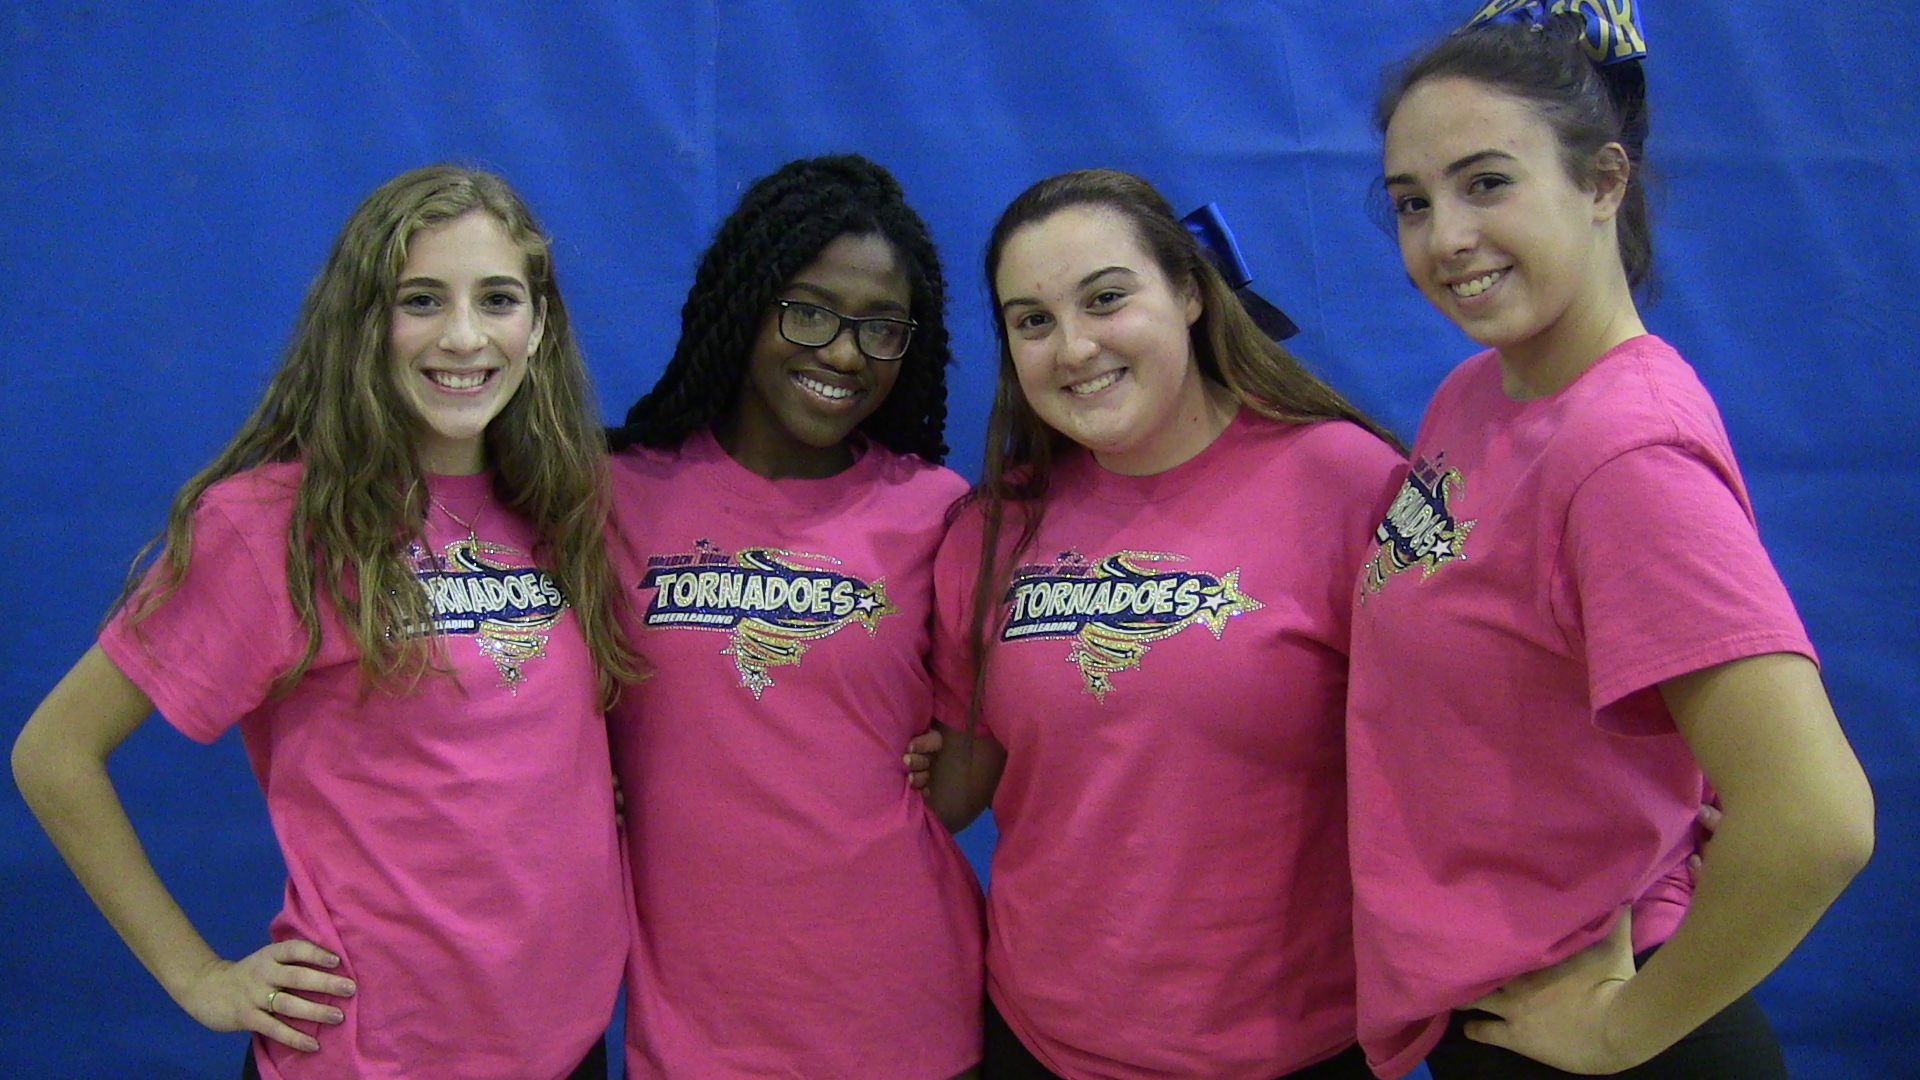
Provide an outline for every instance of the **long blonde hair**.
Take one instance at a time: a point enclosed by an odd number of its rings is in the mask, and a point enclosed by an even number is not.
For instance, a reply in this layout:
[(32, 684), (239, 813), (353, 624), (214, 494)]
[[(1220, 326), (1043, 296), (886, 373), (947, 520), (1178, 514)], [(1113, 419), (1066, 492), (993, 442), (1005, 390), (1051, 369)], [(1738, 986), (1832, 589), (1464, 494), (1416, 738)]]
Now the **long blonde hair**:
[[(997, 273), (1005, 245), (1017, 231), (1073, 207), (1095, 207), (1123, 218), (1172, 287), (1196, 287), (1204, 310), (1189, 331), (1195, 361), (1206, 380), (1229, 390), (1242, 405), (1273, 420), (1297, 424), (1339, 419), (1355, 422), (1404, 454), (1404, 445), (1313, 374), (1258, 327), (1161, 194), (1142, 178), (1114, 170), (1081, 170), (1057, 175), (1032, 185), (1010, 203), (993, 228), (984, 264), (992, 310), (999, 312)], [(967, 724), (974, 726), (985, 681), (990, 619), (1022, 553), (1031, 545), (1042, 523), (1055, 457), (1073, 444), (1039, 418), (1019, 385), (1004, 319), (994, 319), (1000, 355), (997, 385), (987, 427), (982, 479), (953, 510), (979, 505), (983, 520), (983, 535), (969, 621), (969, 651), (976, 679)], [(1009, 503), (1018, 509), (1019, 531), (1013, 544), (1001, 551)]]
[(191, 518), (205, 490), (222, 479), (267, 463), (298, 462), (303, 466), (288, 533), (288, 597), (307, 635), (303, 654), (273, 685), (282, 694), (300, 680), (319, 650), (322, 629), (317, 596), (325, 596), (358, 646), (362, 675), (368, 687), (408, 689), (439, 663), (437, 638), (392, 634), (389, 628), (430, 624), (431, 612), (404, 550), (424, 527), (427, 488), (418, 457), (417, 416), (396, 385), (387, 344), (397, 286), (413, 235), (478, 210), (493, 216), (526, 254), (528, 284), (545, 328), (520, 388), (484, 432), (484, 447), (498, 501), (531, 524), (536, 537), (534, 557), (552, 572), (571, 603), (595, 664), (605, 704), (640, 673), (640, 662), (619, 631), (613, 609), (622, 594), (604, 554), (608, 499), (603, 439), (586, 373), (555, 278), (548, 244), (525, 204), (501, 177), (449, 164), (404, 173), (380, 186), (351, 214), (307, 293), (282, 360), (260, 403), (220, 454), (176, 493), (163, 536), (165, 549), (152, 572), (141, 576), (142, 551), (121, 600), (135, 624), (160, 607), (182, 581), (191, 555)]

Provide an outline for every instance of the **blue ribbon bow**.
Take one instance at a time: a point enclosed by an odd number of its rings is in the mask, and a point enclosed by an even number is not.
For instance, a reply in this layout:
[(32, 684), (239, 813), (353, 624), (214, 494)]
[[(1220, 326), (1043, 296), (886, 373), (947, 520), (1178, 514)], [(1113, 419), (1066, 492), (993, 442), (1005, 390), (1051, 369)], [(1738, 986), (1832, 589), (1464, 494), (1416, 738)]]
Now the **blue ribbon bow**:
[(1554, 16), (1567, 12), (1581, 15), (1587, 24), (1582, 43), (1587, 54), (1596, 65), (1603, 66), (1644, 58), (1648, 53), (1639, 23), (1636, 0), (1490, 0), (1455, 33), (1464, 32), (1483, 25), (1512, 22), (1541, 27)]
[(1279, 309), (1251, 290), (1252, 275), (1217, 204), (1210, 202), (1182, 218), (1181, 223), (1196, 240), (1210, 263), (1218, 270), (1256, 325), (1276, 342), (1293, 336), (1299, 332), (1297, 326)]

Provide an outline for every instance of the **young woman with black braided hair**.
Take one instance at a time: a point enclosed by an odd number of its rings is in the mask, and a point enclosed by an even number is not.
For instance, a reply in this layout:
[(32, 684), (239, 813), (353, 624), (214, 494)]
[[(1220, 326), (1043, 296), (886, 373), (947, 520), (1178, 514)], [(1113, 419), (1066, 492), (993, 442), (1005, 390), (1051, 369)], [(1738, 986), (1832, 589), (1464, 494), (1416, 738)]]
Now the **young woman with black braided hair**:
[[(1791, 951), (1866, 859), (1872, 847), (1872, 794), (1828, 703), (1805, 631), (1757, 535), (1751, 506), (1716, 407), (1689, 365), (1643, 326), (1633, 295), (1651, 268), (1641, 158), (1646, 130), (1641, 34), (1628, 5), (1501, 2), (1398, 71), (1376, 113), (1384, 138), (1384, 177), (1407, 273), (1420, 292), (1486, 350), (1461, 364), (1438, 389), (1414, 442), (1412, 467), (1356, 586), (1348, 734), (1360, 1036), (1380, 1077), (1402, 1075), (1424, 1055), (1438, 1080), (1603, 1074), (1681, 1080), (1784, 1078), (1779, 1048), (1748, 992)], [(1721, 821), (1696, 879), (1687, 872), (1704, 782), (1721, 802)]]
[(641, 599), (632, 636), (657, 673), (624, 696), (612, 715), (615, 762), (625, 790), (639, 930), (628, 982), (626, 1061), (630, 1077), (841, 1077), (850, 1080), (945, 1080), (972, 1068), (980, 1055), (981, 949), (977, 884), (950, 836), (901, 777), (902, 756), (932, 715), (928, 652), (932, 561), (948, 506), (967, 486), (944, 467), (945, 370), (950, 360), (941, 269), (926, 229), (886, 170), (860, 157), (796, 160), (750, 186), (705, 253), (683, 310), (683, 334), (663, 377), (611, 435), (619, 567)]

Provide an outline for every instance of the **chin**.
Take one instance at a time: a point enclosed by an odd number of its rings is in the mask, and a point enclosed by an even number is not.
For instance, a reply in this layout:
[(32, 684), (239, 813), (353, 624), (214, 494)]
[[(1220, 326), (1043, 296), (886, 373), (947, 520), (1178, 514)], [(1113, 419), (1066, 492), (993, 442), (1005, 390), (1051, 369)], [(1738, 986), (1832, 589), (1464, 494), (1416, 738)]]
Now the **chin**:
[(809, 424), (787, 427), (788, 434), (798, 442), (813, 449), (824, 450), (835, 448), (847, 440), (857, 429), (857, 425), (843, 426), (837, 425)]

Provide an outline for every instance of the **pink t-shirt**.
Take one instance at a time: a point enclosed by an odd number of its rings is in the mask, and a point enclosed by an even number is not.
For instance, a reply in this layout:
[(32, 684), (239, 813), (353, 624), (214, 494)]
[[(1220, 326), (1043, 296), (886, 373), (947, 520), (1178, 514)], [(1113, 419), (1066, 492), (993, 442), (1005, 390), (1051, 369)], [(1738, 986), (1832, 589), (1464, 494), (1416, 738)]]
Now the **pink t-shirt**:
[(1715, 406), (1691, 369), (1664, 341), (1643, 335), (1611, 350), (1570, 386), (1542, 400), (1515, 402), (1503, 394), (1496, 354), (1480, 353), (1453, 372), (1434, 397), (1416, 441), (1410, 472), (1376, 534), (1376, 547), (1357, 583), (1348, 735), (1361, 1038), (1380, 1077), (1408, 1072), (1442, 1034), (1449, 1012), (1522, 973), (1552, 964), (1605, 935), (1622, 905), (1633, 904), (1635, 950), (1664, 942), (1684, 914), (1704, 780), (1656, 689), (1660, 681), (1750, 655), (1813, 650), (1757, 535), (1748, 498)]
[(299, 657), (306, 640), (286, 595), (287, 529), (301, 468), (285, 463), (245, 472), (210, 487), (194, 515), (190, 566), (177, 592), (138, 625), (116, 615), (99, 639), (105, 653), (183, 734), (206, 743), (237, 723), (288, 868), (284, 907), (269, 926), (271, 939), (305, 938), (337, 954), (359, 991), (347, 1000), (308, 994), (345, 1012), (338, 1027), (288, 1020), (316, 1037), (322, 1049), (309, 1055), (257, 1038), (255, 1052), (263, 1077), (290, 1080), (400, 1080), (428, 1074), (506, 1080), (563, 1078), (603, 1033), (612, 1011), (628, 944), (628, 906), (613, 818), (607, 739), (591, 660), (559, 589), (527, 557), (532, 532), (490, 498), (488, 476), (428, 478), (432, 497), (478, 530), (479, 544), (440, 511), (429, 512), (425, 549), (414, 552), (452, 675), (429, 673), (410, 694), (363, 693), (357, 650), (330, 607), (322, 605), (323, 639), (313, 664), (287, 696), (269, 699), (270, 684)]
[(980, 1059), (982, 959), (978, 884), (952, 839), (906, 782), (901, 755), (932, 718), (928, 649), (932, 562), (948, 506), (966, 487), (954, 473), (871, 444), (849, 469), (828, 479), (771, 481), (742, 468), (703, 430), (674, 451), (629, 450), (612, 457), (618, 561), (641, 625), (630, 637), (657, 672), (625, 695), (613, 716), (615, 760), (624, 786), (639, 931), (628, 983), (626, 1062), (630, 1077), (834, 1077), (849, 1080), (945, 1080)]
[[(1110, 474), (1077, 448), (1058, 462), (1042, 525), (999, 611), (1005, 626), (992, 648), (978, 729), (1005, 746), (1008, 760), (992, 806), (1000, 832), (988, 895), (988, 988), (997, 1009), (1048, 1069), (1071, 1080), (1158, 1080), (1170, 1076), (1267, 1080), (1337, 1054), (1355, 1041), (1341, 718), (1345, 707), (1351, 581), (1400, 459), (1383, 442), (1351, 423), (1279, 424), (1243, 408), (1221, 436), (1193, 460), (1152, 477)], [(980, 547), (980, 514), (969, 510), (955, 525), (936, 562), (938, 718), (963, 729), (972, 687), (965, 640)]]

